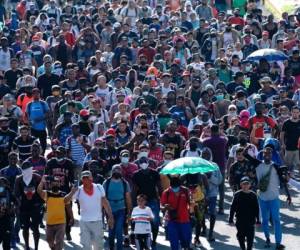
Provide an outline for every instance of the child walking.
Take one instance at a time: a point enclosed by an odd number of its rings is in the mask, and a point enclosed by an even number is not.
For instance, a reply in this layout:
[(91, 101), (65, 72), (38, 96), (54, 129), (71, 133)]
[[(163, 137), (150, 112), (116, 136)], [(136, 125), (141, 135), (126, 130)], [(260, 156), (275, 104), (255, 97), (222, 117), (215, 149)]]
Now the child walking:
[(133, 208), (133, 210), (131, 216), (131, 220), (133, 221), (136, 246), (136, 250), (150, 250), (151, 244), (151, 222), (154, 218), (154, 216), (150, 207), (145, 206), (147, 199), (146, 195), (141, 194), (137, 198), (137, 206)]

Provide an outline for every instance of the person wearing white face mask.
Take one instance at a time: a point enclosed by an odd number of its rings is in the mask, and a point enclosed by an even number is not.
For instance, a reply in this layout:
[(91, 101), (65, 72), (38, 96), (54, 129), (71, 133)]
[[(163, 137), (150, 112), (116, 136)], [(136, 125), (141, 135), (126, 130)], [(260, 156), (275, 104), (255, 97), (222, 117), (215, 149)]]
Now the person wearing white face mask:
[(18, 176), (16, 179), (14, 192), (18, 201), (19, 206), (18, 208), (21, 227), (23, 230), (23, 234), (25, 245), (24, 249), (29, 250), (29, 227), (33, 231), (33, 235), (35, 247), (35, 250), (37, 250), (40, 236), (39, 229), (39, 225), (42, 219), (42, 208), (43, 202), (42, 200), (36, 191), (41, 179), (39, 175), (33, 172), (31, 163), (27, 161), (22, 163), (22, 175)]
[(146, 205), (153, 211), (154, 217), (152, 229), (153, 240), (152, 243), (152, 249), (156, 249), (156, 239), (158, 234), (159, 224), (159, 195), (161, 186), (160, 183), (160, 177), (158, 172), (150, 167), (150, 159), (146, 158), (147, 157), (143, 157), (138, 160), (140, 169), (136, 172), (134, 174), (132, 179), (133, 183), (133, 188), (135, 196), (142, 194), (146, 195), (148, 199)]
[(157, 165), (155, 161), (149, 158), (149, 145), (147, 144), (141, 144), (139, 147), (139, 152), (137, 156), (137, 160), (134, 162), (138, 167), (142, 168), (142, 165), (141, 165), (143, 161), (141, 160), (144, 158), (145, 158), (149, 161), (147, 162), (149, 167), (149, 168), (153, 169), (157, 169)]
[(122, 169), (122, 175), (125, 180), (129, 183), (131, 189), (133, 188), (132, 179), (134, 173), (138, 170), (138, 166), (135, 163), (131, 162), (130, 161), (130, 152), (127, 150), (122, 150), (120, 153), (120, 158), (121, 162), (120, 165)]

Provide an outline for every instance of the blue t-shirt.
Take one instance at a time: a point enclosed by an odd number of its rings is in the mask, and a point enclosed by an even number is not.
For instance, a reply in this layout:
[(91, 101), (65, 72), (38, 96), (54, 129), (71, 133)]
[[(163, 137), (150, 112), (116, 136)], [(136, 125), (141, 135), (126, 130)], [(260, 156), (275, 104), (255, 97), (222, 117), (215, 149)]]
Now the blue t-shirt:
[[(105, 181), (103, 184), (104, 189), (107, 190), (106, 197), (108, 200), (110, 204), (112, 211), (113, 212), (117, 212), (115, 211), (121, 210), (126, 208), (126, 204), (124, 198), (124, 189), (123, 182), (120, 178), (120, 180), (115, 180), (111, 179), (109, 182), (108, 189), (106, 186), (108, 182), (109, 181)], [(128, 184), (126, 181), (126, 188), (125, 193), (130, 191), (128, 190), (130, 189)]]
[(46, 128), (46, 113), (49, 112), (49, 107), (47, 103), (43, 101), (33, 101), (29, 103), (28, 103), (26, 108), (26, 112), (28, 115), (29, 120), (31, 125), (33, 129), (38, 130), (45, 130)]

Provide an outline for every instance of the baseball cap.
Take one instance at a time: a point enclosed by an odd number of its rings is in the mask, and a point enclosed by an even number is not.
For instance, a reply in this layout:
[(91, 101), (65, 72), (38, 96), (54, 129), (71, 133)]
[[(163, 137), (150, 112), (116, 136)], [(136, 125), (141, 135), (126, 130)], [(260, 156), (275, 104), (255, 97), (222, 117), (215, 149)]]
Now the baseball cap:
[(81, 174), (81, 179), (85, 177), (92, 177), (92, 173), (90, 171), (86, 170), (87, 171), (83, 171)]
[(250, 183), (250, 180), (248, 176), (245, 176), (240, 179), (240, 184), (246, 183)]

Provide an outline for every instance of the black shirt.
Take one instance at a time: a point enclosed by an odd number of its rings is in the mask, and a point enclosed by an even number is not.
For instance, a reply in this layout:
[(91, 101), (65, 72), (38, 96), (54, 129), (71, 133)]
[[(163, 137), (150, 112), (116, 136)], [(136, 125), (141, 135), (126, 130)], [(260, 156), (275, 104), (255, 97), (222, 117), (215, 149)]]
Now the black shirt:
[(285, 138), (284, 138), (287, 150), (291, 150), (292, 151), (297, 150), (298, 140), (298, 139), (300, 136), (300, 120), (296, 122), (291, 121), (291, 119), (284, 121), (282, 128), (282, 132), (285, 132)]
[(23, 72), (19, 69), (18, 69), (15, 71), (11, 69), (7, 71), (6, 71), (4, 75), (4, 79), (6, 80), (6, 84), (10, 87), (11, 90), (15, 90), (16, 88), (16, 83), (19, 78), (23, 76)]
[(60, 79), (58, 75), (53, 74), (47, 75), (48, 74), (43, 74), (39, 76), (37, 80), (37, 87), (41, 90), (42, 96), (45, 99), (52, 94), (52, 90), (51, 89), (53, 85), (58, 85), (60, 81)]
[(235, 214), (237, 222), (238, 223), (242, 223), (246, 225), (254, 225), (256, 221), (259, 221), (259, 208), (258, 201), (257, 197), (255, 193), (251, 191), (247, 192), (243, 192), (241, 189), (240, 191), (236, 192), (234, 196), (233, 201), (231, 205), (230, 212), (229, 222), (233, 222), (233, 218)]
[(145, 170), (141, 169), (134, 173), (133, 178), (133, 182), (137, 189), (137, 195), (141, 194), (145, 194), (147, 197), (149, 202), (150, 201), (158, 198), (157, 186), (158, 186), (160, 179), (159, 173), (155, 170), (149, 168)]
[(57, 177), (61, 178), (60, 179), (60, 186), (61, 184), (60, 190), (66, 193), (70, 193), (70, 183), (74, 183), (74, 178), (73, 163), (70, 159), (66, 158), (61, 162), (58, 161), (57, 158), (51, 158), (51, 159), (47, 161), (46, 167), (45, 170), (45, 174)]

